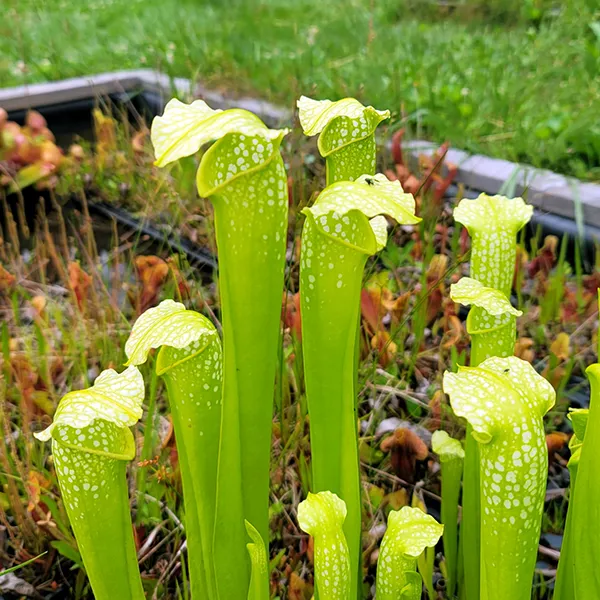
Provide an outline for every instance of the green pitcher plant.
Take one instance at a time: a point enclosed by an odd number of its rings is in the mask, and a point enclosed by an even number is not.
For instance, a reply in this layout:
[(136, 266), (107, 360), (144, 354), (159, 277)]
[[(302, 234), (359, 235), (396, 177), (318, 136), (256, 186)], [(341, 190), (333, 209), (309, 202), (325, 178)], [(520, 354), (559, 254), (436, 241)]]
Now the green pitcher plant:
[(492, 356), (511, 356), (514, 352), (514, 347), (516, 336), (516, 317), (522, 316), (522, 311), (514, 308), (505, 294), (497, 289), (484, 286), (481, 282), (469, 277), (462, 277), (457, 283), (451, 285), (450, 294), (452, 300), (465, 306), (472, 306), (466, 321), (466, 328), (471, 338), (472, 358), (472, 366), (476, 366), (483, 360)]
[[(488, 290), (495, 290), (506, 298), (510, 298), (516, 259), (517, 234), (530, 219), (534, 210), (520, 198), (510, 199), (501, 195), (492, 196), (483, 193), (475, 199), (462, 199), (454, 211), (454, 220), (466, 227), (472, 239), (470, 262), (470, 277)], [(463, 516), (461, 524), (461, 545), (465, 565), (470, 565), (464, 574), (466, 600), (480, 600), (479, 583), (480, 574), (478, 569), (480, 546), (479, 467), (478, 448), (468, 428), (465, 449), (463, 488)], [(470, 365), (475, 366), (491, 356), (510, 356), (514, 355), (515, 314), (508, 310), (493, 314), (485, 307), (475, 303), (469, 314), (468, 327), (472, 334)]]
[(421, 600), (423, 584), (421, 576), (417, 571), (417, 560), (426, 548), (436, 546), (444, 530), (444, 526), (439, 524), (433, 517), (425, 513), (419, 508), (405, 506), (399, 510), (389, 512), (387, 529), (382, 541), (377, 563), (376, 596), (377, 600)]
[(597, 567), (597, 543), (600, 532), (600, 514), (598, 501), (600, 492), (600, 482), (598, 477), (600, 441), (600, 362), (587, 367), (586, 374), (591, 384), (589, 413), (585, 427), (583, 441), (578, 459), (574, 489), (575, 500), (571, 499), (573, 508), (570, 538), (572, 558), (575, 600), (590, 600), (600, 597), (600, 574)]
[(302, 129), (307, 136), (319, 135), (318, 144), (319, 153), (326, 159), (326, 177), (327, 185), (340, 181), (353, 181), (363, 174), (373, 175), (376, 173), (376, 152), (375, 131), (380, 122), (390, 117), (390, 112), (377, 110), (370, 106), (366, 107), (354, 98), (347, 98), (334, 102), (327, 100), (319, 101), (303, 96), (297, 102)]
[[(286, 131), (269, 129), (253, 114), (242, 109), (214, 110), (199, 99), (188, 105), (174, 99), (167, 104), (163, 116), (154, 119), (151, 131), (158, 166), (163, 166), (185, 156), (194, 154), (208, 142), (216, 141), (202, 156), (197, 175), (198, 193), (213, 202), (219, 265), (219, 285), (223, 331), (223, 411), (219, 460), (215, 539), (231, 541), (231, 551), (222, 544), (215, 544), (215, 566), (219, 593), (222, 598), (242, 598), (248, 591), (250, 570), (244, 547), (246, 540), (245, 519), (254, 525), (266, 544), (269, 540), (268, 515), (270, 452), (275, 378), (280, 337), (280, 318), (285, 260), (288, 204), (287, 179), (279, 148)], [(229, 566), (237, 565), (233, 576)]]
[[(569, 448), (571, 455), (567, 465), (570, 476), (569, 497), (567, 514), (556, 577), (553, 600), (567, 600), (576, 599), (574, 566), (576, 550), (573, 545), (573, 516), (575, 509), (575, 492), (578, 469), (590, 409), (571, 409), (568, 415), (573, 427), (573, 434), (569, 442)], [(585, 522), (588, 519), (583, 515)]]
[(309, 493), (307, 499), (301, 502), (298, 507), (298, 522), (302, 530), (312, 536), (314, 540), (314, 565), (316, 586), (319, 600), (349, 600), (351, 583), (349, 550), (343, 528), (344, 521), (347, 515), (345, 502), (335, 494), (328, 491), (322, 491), (316, 494)]
[[(136, 320), (126, 344), (125, 349), (129, 365), (140, 365), (145, 362), (151, 349), (160, 348), (156, 362), (156, 372), (166, 383), (179, 456), (179, 461), (184, 497), (186, 533), (190, 581), (193, 596), (209, 599), (218, 598), (213, 559), (213, 544), (221, 418), (221, 393), (222, 361), (221, 342), (214, 325), (204, 316), (172, 300), (165, 300), (157, 306), (149, 309)], [(227, 545), (226, 540), (219, 540), (219, 544)]]
[(53, 459), (62, 497), (94, 595), (97, 600), (143, 600), (145, 596), (142, 587), (134, 541), (126, 476), (127, 463), (135, 457), (134, 437), (130, 429), (142, 416), (142, 403), (144, 396), (144, 380), (136, 367), (130, 367), (120, 374), (111, 369), (103, 371), (90, 388), (70, 392), (63, 397), (54, 416), (53, 423), (43, 431), (33, 434), (41, 441), (52, 440)]
[(481, 523), (480, 600), (529, 600), (538, 547), (546, 484), (548, 459), (543, 422), (544, 415), (554, 404), (556, 394), (549, 382), (539, 375), (529, 363), (515, 357), (492, 357), (484, 361), (477, 367), (460, 367), (457, 373), (445, 372), (443, 380), (444, 391), (449, 395), (452, 408), (457, 416), (466, 418), (479, 448)]
[(458, 512), (460, 491), (464, 457), (464, 450), (460, 441), (449, 436), (447, 432), (439, 430), (432, 434), (432, 449), (439, 456), (441, 468), (442, 499), (441, 504), (441, 518), (444, 528), (443, 537), (444, 555), (446, 567), (447, 593), (449, 598), (454, 598), (457, 580), (458, 534)]
[(339, 182), (327, 187), (312, 206), (303, 210), (306, 217), (302, 237), (300, 277), (303, 353), (306, 390), (309, 414), (313, 483), (314, 491), (332, 491), (346, 502), (348, 514), (345, 524), (345, 531), (349, 546), (352, 576), (352, 597), (356, 596), (359, 583), (361, 540), (361, 505), (355, 382), (357, 367), (356, 359), (360, 310), (359, 306), (363, 271), (368, 257), (385, 247), (387, 235), (385, 214), (402, 224), (417, 223), (420, 219), (414, 215), (415, 203), (412, 195), (404, 193), (398, 181), (391, 182), (383, 175), (365, 176), (354, 182)]

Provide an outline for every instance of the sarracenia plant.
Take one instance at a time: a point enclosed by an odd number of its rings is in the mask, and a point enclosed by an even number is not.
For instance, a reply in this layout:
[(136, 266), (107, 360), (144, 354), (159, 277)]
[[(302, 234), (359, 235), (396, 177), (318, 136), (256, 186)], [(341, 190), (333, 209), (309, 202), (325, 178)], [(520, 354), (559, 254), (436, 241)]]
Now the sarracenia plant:
[(298, 521), (301, 529), (314, 538), (314, 560), (315, 578), (319, 600), (348, 600), (350, 596), (350, 588), (351, 584), (349, 551), (343, 527), (346, 516), (346, 504), (337, 495), (328, 491), (323, 491), (316, 494), (309, 493), (307, 499), (301, 502), (298, 507)]
[(461, 481), (463, 469), (464, 450), (460, 441), (452, 438), (444, 431), (434, 431), (432, 438), (432, 449), (439, 456), (441, 467), (441, 482), (442, 486), (441, 517), (444, 526), (443, 539), (445, 564), (446, 568), (447, 593), (449, 598), (454, 598), (457, 580), (458, 532), (458, 511)]
[[(483, 287), (499, 291), (506, 299), (510, 298), (515, 269), (517, 233), (530, 220), (533, 210), (521, 198), (509, 199), (505, 197), (481, 194), (476, 200), (462, 199), (454, 211), (454, 219), (466, 227), (472, 239), (470, 263), (470, 277)], [(480, 537), (479, 526), (480, 518), (478, 474), (479, 470), (478, 447), (468, 427), (465, 448), (463, 487), (463, 515), (461, 523), (461, 544), (465, 566), (469, 565), (464, 574), (466, 600), (480, 600), (478, 567), (480, 548)], [(475, 366), (491, 356), (509, 357), (514, 354), (515, 315), (504, 310), (494, 315), (474, 302), (470, 312), (468, 325), (472, 338), (470, 365)]]
[(167, 105), (163, 116), (154, 119), (151, 134), (157, 158), (156, 164), (162, 166), (196, 152), (206, 143), (217, 140), (202, 156), (197, 176), (198, 194), (213, 201), (219, 264), (219, 283), (223, 332), (223, 411), (219, 460), (215, 539), (215, 564), (219, 595), (223, 598), (241, 598), (247, 593), (250, 573), (244, 547), (246, 538), (244, 520), (250, 521), (268, 546), (269, 539), (268, 518), (269, 476), (274, 386), (279, 344), (281, 303), (285, 260), (288, 204), (286, 175), (279, 148), (286, 130), (269, 130), (252, 112), (236, 109), (216, 112), (199, 99), (188, 105), (172, 99)]
[(62, 398), (51, 426), (34, 436), (43, 441), (52, 440), (53, 459), (64, 503), (83, 561), (96, 600), (141, 600), (145, 598), (140, 577), (134, 540), (126, 476), (127, 463), (135, 457), (135, 442), (130, 428), (141, 418), (144, 393), (144, 380), (136, 367), (130, 367), (120, 374), (109, 368), (100, 374), (91, 388), (70, 392)]
[(569, 448), (571, 455), (568, 464), (570, 479), (568, 509), (556, 578), (553, 600), (576, 600), (574, 567), (576, 550), (573, 545), (573, 516), (575, 504), (575, 492), (578, 469), (589, 413), (589, 409), (572, 409), (568, 415), (573, 427), (573, 434), (569, 442)]
[(577, 468), (573, 506), (570, 540), (573, 560), (573, 574), (575, 593), (574, 600), (592, 600), (600, 597), (600, 574), (598, 570), (597, 550), (598, 537), (600, 533), (600, 511), (597, 506), (600, 495), (600, 481), (598, 477), (600, 458), (600, 362), (587, 367), (586, 373), (591, 384), (589, 413)]
[[(193, 597), (210, 600), (218, 598), (213, 560), (213, 544), (217, 479), (217, 468), (221, 421), (221, 394), (222, 356), (220, 339), (215, 328), (207, 318), (171, 300), (165, 300), (158, 306), (150, 309), (141, 315), (135, 323), (125, 347), (129, 365), (139, 365), (145, 362), (151, 349), (161, 347), (156, 362), (156, 374), (163, 378), (167, 388), (178, 450), (186, 517), (185, 522), (190, 580)], [(217, 540), (221, 545), (225, 540)]]
[(251, 574), (247, 600), (269, 600), (270, 596), (270, 592), (268, 584), (269, 578), (268, 563), (268, 559), (264, 542), (258, 531), (247, 521), (245, 523), (247, 532), (252, 541), (246, 545), (251, 563)]
[(351, 597), (356, 597), (359, 583), (359, 563), (361, 547), (361, 491), (358, 455), (355, 381), (357, 366), (356, 358), (360, 309), (359, 305), (363, 271), (367, 258), (385, 247), (387, 236), (385, 214), (402, 224), (417, 223), (420, 219), (414, 215), (415, 202), (412, 195), (404, 193), (399, 182), (390, 182), (382, 175), (360, 177), (356, 182), (340, 182), (329, 186), (320, 194), (312, 207), (304, 209), (306, 216), (302, 237), (300, 277), (303, 353), (307, 398), (309, 411), (313, 482), (314, 491), (332, 491), (345, 501), (349, 513), (344, 526), (350, 551), (351, 573)]
[(353, 181), (362, 175), (374, 175), (376, 171), (376, 152), (375, 131), (380, 122), (390, 117), (390, 112), (377, 110), (370, 106), (366, 107), (353, 98), (347, 98), (334, 102), (328, 100), (318, 101), (302, 96), (297, 103), (301, 125), (305, 134), (309, 136), (319, 134), (318, 145), (319, 152), (326, 160), (326, 177), (327, 185), (340, 181)]
[(435, 519), (420, 509), (406, 506), (398, 511), (391, 511), (388, 517), (387, 529), (381, 544), (377, 565), (376, 594), (377, 600), (420, 600), (422, 596), (422, 577), (416, 570), (418, 558), (426, 548), (435, 546), (439, 540), (444, 530), (444, 526), (439, 524)]
[(479, 447), (480, 464), (481, 508), (481, 571), (480, 600), (529, 600), (538, 547), (546, 484), (548, 459), (543, 422), (543, 416), (555, 403), (555, 392), (551, 385), (527, 362), (515, 357), (498, 358), (493, 357), (484, 361), (477, 367), (460, 367), (458, 373), (445, 372), (443, 383), (444, 390), (450, 397), (451, 406), (456, 415), (466, 418), (472, 428), (472, 434)]

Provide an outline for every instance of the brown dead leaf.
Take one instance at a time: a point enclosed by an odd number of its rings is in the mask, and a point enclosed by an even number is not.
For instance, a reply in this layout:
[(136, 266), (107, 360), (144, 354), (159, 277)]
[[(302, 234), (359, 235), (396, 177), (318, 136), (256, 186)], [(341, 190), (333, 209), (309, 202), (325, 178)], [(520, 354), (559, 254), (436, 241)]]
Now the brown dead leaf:
[(445, 349), (449, 349), (454, 346), (459, 346), (459, 343), (464, 336), (464, 329), (461, 320), (455, 315), (449, 315), (445, 320), (446, 322), (444, 334), (442, 341), (442, 347)]
[[(29, 501), (27, 509), (29, 513), (33, 512), (40, 503), (40, 499), (42, 490), (50, 489), (51, 485), (49, 481), (41, 474), (32, 470), (29, 472), (26, 484)], [(46, 512), (47, 508), (45, 506), (41, 507), (42, 512)]]
[(6, 292), (11, 291), (16, 281), (16, 277), (10, 273), (0, 264), (0, 292)]
[(538, 252), (536, 257), (529, 263), (528, 270), (529, 276), (532, 278), (539, 274), (544, 278), (546, 278), (556, 262), (556, 252), (559, 242), (558, 237), (549, 234), (545, 239), (542, 247)]
[(392, 340), (388, 332), (384, 330), (380, 330), (371, 338), (371, 348), (378, 352), (378, 362), (384, 369), (394, 360), (397, 353), (397, 345)]
[(145, 146), (146, 140), (148, 136), (149, 131), (147, 129), (143, 129), (139, 131), (132, 137), (131, 144), (133, 151), (137, 154), (143, 154), (145, 150)]
[(381, 451), (390, 453), (391, 464), (394, 471), (398, 477), (406, 481), (410, 482), (414, 481), (416, 462), (417, 460), (422, 461), (427, 459), (429, 452), (427, 445), (423, 441), (415, 432), (408, 428), (400, 427), (394, 431), (394, 433), (383, 440), (380, 445)]
[(570, 338), (568, 334), (564, 332), (560, 332), (550, 346), (550, 352), (560, 361), (564, 361), (568, 359), (570, 355)]
[(548, 450), (548, 456), (551, 464), (555, 459), (555, 455), (564, 449), (569, 440), (569, 435), (563, 432), (553, 432), (546, 435), (546, 442)]
[(169, 266), (164, 260), (156, 256), (151, 256), (140, 255), (135, 258), (135, 266), (141, 286), (137, 299), (138, 311), (141, 314), (147, 309), (157, 304), (160, 290), (166, 279), (169, 272)]
[(78, 307), (81, 311), (85, 310), (87, 302), (89, 289), (93, 280), (92, 276), (89, 275), (83, 270), (78, 262), (70, 262), (68, 266), (69, 286), (75, 295)]
[(32, 298), (31, 303), (34, 312), (33, 316), (34, 320), (45, 320), (46, 316), (46, 311), (45, 311), (47, 304), (47, 298), (42, 295), (37, 295)]
[(382, 501), (382, 505), (388, 505), (393, 510), (398, 510), (405, 506), (408, 506), (409, 500), (407, 489), (401, 488), (397, 490), (386, 495)]
[(314, 591), (313, 586), (305, 581), (293, 570), (290, 575), (289, 588), (288, 592), (290, 600), (311, 600)]
[(522, 337), (516, 340), (514, 352), (515, 356), (524, 360), (531, 363), (535, 359), (534, 343), (532, 338)]
[(448, 256), (443, 254), (438, 254), (433, 256), (426, 273), (427, 287), (429, 291), (427, 301), (427, 323), (431, 323), (440, 315), (443, 303), (445, 292), (445, 287), (443, 279), (448, 267)]

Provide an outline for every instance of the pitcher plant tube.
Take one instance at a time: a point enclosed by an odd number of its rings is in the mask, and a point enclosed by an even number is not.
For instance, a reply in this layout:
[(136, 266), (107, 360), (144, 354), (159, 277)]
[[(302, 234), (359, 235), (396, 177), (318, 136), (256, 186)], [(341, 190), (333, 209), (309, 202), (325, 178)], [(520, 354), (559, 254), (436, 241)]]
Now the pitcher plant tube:
[[(573, 575), (576, 600), (591, 600), (600, 596), (600, 574), (597, 569), (597, 542), (600, 531), (600, 513), (598, 509), (598, 501), (600, 490), (600, 483), (598, 477), (600, 442), (600, 364), (596, 363), (587, 368), (586, 373), (591, 384), (589, 412), (577, 468), (575, 487), (575, 501), (573, 502), (572, 529), (570, 540), (573, 559)], [(591, 551), (595, 552), (591, 555), (587, 555)]]
[(363, 271), (368, 257), (384, 248), (387, 236), (385, 214), (403, 224), (414, 224), (421, 220), (414, 215), (415, 203), (412, 195), (404, 193), (399, 181), (391, 182), (384, 175), (369, 176), (364, 175), (355, 182), (340, 182), (327, 187), (318, 197), (313, 206), (302, 211), (306, 216), (302, 237), (300, 277), (303, 353), (307, 399), (309, 412), (313, 483), (314, 492), (330, 490), (345, 501), (348, 512), (345, 530), (350, 552), (352, 582), (351, 597), (356, 597), (359, 583), (361, 540), (361, 507), (355, 383), (357, 364), (356, 358), (360, 309), (359, 305)]
[[(287, 179), (279, 149), (286, 130), (270, 130), (252, 113), (241, 109), (214, 110), (198, 99), (188, 106), (174, 99), (167, 104), (164, 114), (153, 121), (151, 135), (157, 158), (156, 164), (162, 166), (196, 152), (206, 143), (217, 140), (202, 156), (197, 175), (198, 193), (213, 202), (219, 265), (219, 284), (223, 330), (223, 412), (219, 460), (215, 539), (231, 541), (231, 551), (220, 544), (214, 545), (216, 572), (220, 596), (228, 598), (241, 598), (248, 592), (250, 571), (245, 549), (246, 534), (244, 519), (254, 525), (267, 546), (269, 540), (268, 513), (270, 455), (274, 390), (280, 332), (280, 319), (285, 259), (288, 206)], [(231, 564), (236, 564), (235, 577), (231, 576)], [(236, 501), (241, 504), (241, 509), (231, 510)]]
[(323, 491), (316, 494), (309, 493), (307, 499), (301, 502), (298, 507), (298, 521), (301, 529), (314, 538), (314, 564), (316, 585), (319, 600), (346, 600), (350, 598), (350, 563), (348, 547), (343, 529), (343, 524), (346, 517), (346, 505), (337, 495), (328, 491)]
[(463, 469), (464, 450), (460, 441), (451, 437), (444, 431), (439, 430), (434, 432), (432, 436), (432, 449), (439, 456), (441, 468), (442, 499), (441, 504), (441, 519), (444, 526), (443, 538), (444, 554), (446, 566), (447, 593), (449, 598), (453, 598), (456, 587), (457, 579), (458, 533), (458, 511), (461, 481)]
[(452, 300), (466, 306), (472, 306), (467, 318), (466, 328), (471, 338), (471, 347), (475, 354), (475, 363), (479, 364), (478, 356), (483, 356), (487, 358), (493, 356), (509, 356), (513, 355), (516, 336), (516, 317), (521, 316), (522, 312), (514, 308), (504, 293), (496, 289), (484, 286), (478, 281), (469, 277), (462, 277), (457, 283), (451, 285), (450, 295)]
[(388, 517), (387, 529), (381, 544), (377, 565), (376, 592), (377, 600), (421, 600), (423, 587), (421, 575), (417, 571), (417, 560), (426, 548), (435, 546), (443, 533), (444, 526), (439, 524), (435, 519), (418, 508), (406, 506), (397, 511), (391, 511)]
[[(574, 566), (576, 550), (573, 545), (573, 516), (575, 509), (576, 497), (575, 492), (579, 463), (589, 415), (589, 409), (571, 409), (567, 417), (572, 421), (573, 434), (569, 442), (569, 448), (571, 455), (567, 465), (570, 477), (569, 493), (567, 514), (556, 577), (553, 600), (567, 600), (576, 599)], [(588, 521), (585, 513), (584, 520)]]
[(111, 369), (102, 371), (91, 388), (70, 392), (62, 398), (51, 425), (43, 431), (33, 435), (44, 442), (52, 439), (53, 459), (62, 497), (94, 595), (97, 600), (141, 600), (145, 598), (140, 577), (134, 540), (126, 476), (127, 463), (135, 457), (135, 442), (130, 428), (141, 418), (144, 387), (142, 375), (134, 366), (120, 374)]
[[(517, 233), (530, 219), (533, 211), (521, 198), (510, 199), (506, 197), (481, 194), (477, 199), (462, 199), (454, 211), (454, 219), (465, 226), (472, 239), (470, 262), (470, 277), (484, 288), (496, 290), (508, 299), (511, 293), (516, 257)], [(465, 563), (470, 565), (464, 574), (466, 600), (480, 600), (478, 568), (481, 536), (478, 528), (480, 520), (478, 466), (477, 445), (468, 427), (465, 450), (463, 485), (463, 516), (461, 524), (461, 544)], [(512, 356), (514, 352), (515, 321), (513, 315), (506, 311), (493, 315), (485, 307), (474, 305), (469, 314), (468, 325), (473, 333), (470, 360), (471, 366), (476, 366), (491, 356)]]
[[(212, 560), (221, 416), (221, 392), (222, 360), (221, 343), (215, 327), (206, 317), (172, 300), (166, 300), (142, 314), (135, 323), (125, 347), (129, 365), (139, 365), (145, 362), (151, 349), (161, 347), (156, 362), (156, 374), (164, 379), (167, 390), (178, 451), (184, 498), (188, 561), (192, 595), (210, 600), (217, 597), (216, 579)], [(219, 540), (220, 544), (227, 546), (227, 540)]]
[(354, 98), (347, 98), (334, 102), (327, 100), (319, 101), (303, 96), (297, 102), (300, 122), (306, 136), (319, 135), (318, 144), (319, 153), (326, 159), (326, 177), (327, 185), (340, 181), (353, 181), (363, 174), (373, 175), (376, 173), (376, 152), (375, 131), (380, 122), (390, 117), (390, 112), (377, 110), (370, 106), (366, 107)]
[(472, 428), (472, 434), (479, 447), (480, 467), (481, 543), (481, 600), (529, 600), (538, 547), (546, 484), (548, 459), (543, 422), (543, 417), (555, 403), (555, 392), (549, 382), (539, 375), (529, 363), (515, 357), (491, 357), (476, 367), (460, 367), (457, 373), (445, 372), (443, 380), (444, 391), (449, 395), (452, 408), (456, 415), (467, 419)]

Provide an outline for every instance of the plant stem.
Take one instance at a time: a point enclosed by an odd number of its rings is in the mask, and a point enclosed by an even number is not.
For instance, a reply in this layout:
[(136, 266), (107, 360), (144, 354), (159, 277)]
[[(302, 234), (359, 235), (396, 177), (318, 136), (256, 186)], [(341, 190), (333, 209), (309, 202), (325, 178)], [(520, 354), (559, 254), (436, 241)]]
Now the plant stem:
[[(256, 137), (233, 134), (216, 142), (205, 154), (198, 173), (199, 191), (214, 203), (217, 247), (219, 254), (219, 282), (223, 331), (223, 418), (218, 480), (217, 515), (214, 550), (217, 557), (217, 577), (221, 598), (236, 598), (247, 592), (249, 581), (248, 559), (245, 550), (245, 519), (254, 526), (268, 547), (269, 535), (268, 519), (270, 458), (274, 396), (278, 354), (288, 208), (286, 175), (279, 149), (280, 138), (272, 142)], [(213, 188), (216, 165), (233, 149), (246, 146), (265, 145), (268, 158), (256, 168)], [(233, 589), (234, 580), (229, 575), (232, 561), (243, 575)], [(218, 541), (227, 539), (235, 546), (235, 559), (230, 548)]]
[[(144, 600), (145, 596), (141, 583), (133, 534), (126, 476), (126, 461), (77, 450), (53, 440), (52, 446), (61, 492), (95, 598), (99, 600)], [(67, 475), (74, 467), (75, 475)], [(75, 429), (68, 433), (73, 437)], [(97, 429), (100, 422), (95, 423)]]
[[(303, 355), (310, 424), (313, 485), (313, 492), (331, 491), (344, 500), (348, 510), (344, 528), (350, 552), (351, 576), (351, 599), (357, 596), (361, 533), (360, 474), (358, 464), (358, 437), (355, 395), (355, 379), (356, 333), (360, 309), (361, 275), (367, 259), (366, 254), (341, 247), (332, 240), (318, 233), (312, 217), (308, 215), (303, 233), (303, 256), (308, 253), (307, 240), (314, 256), (319, 257), (310, 269), (301, 269), (301, 295), (303, 339)], [(337, 263), (337, 269), (330, 269), (328, 265)], [(340, 251), (342, 255), (343, 266), (340, 262)], [(347, 277), (340, 278), (342, 271)]]

